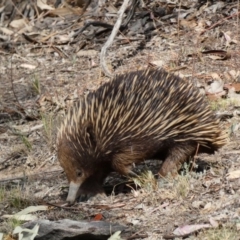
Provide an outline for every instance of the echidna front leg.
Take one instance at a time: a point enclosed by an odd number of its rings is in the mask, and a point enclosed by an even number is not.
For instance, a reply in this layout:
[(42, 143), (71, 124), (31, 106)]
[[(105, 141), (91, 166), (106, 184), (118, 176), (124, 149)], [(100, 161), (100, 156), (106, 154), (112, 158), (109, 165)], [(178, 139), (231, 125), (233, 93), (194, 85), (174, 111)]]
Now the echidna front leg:
[(165, 177), (168, 175), (172, 176), (176, 176), (182, 165), (188, 158), (194, 154), (197, 146), (197, 143), (190, 141), (192, 142), (187, 142), (183, 143), (175, 142), (174, 141), (173, 146), (169, 147), (167, 156), (164, 162), (159, 171), (159, 175), (163, 177)]
[(134, 155), (127, 152), (123, 152), (125, 153), (118, 154), (115, 156), (114, 157), (112, 163), (112, 169), (122, 175), (127, 176), (135, 177), (138, 175), (132, 171), (132, 167), (135, 159)]

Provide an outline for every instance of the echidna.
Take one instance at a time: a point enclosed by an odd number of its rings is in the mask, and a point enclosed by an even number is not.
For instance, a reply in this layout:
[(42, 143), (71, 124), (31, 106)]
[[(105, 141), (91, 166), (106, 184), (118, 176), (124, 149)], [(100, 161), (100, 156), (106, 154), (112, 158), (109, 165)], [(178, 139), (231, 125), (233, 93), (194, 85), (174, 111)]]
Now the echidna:
[(78, 194), (95, 194), (103, 192), (102, 182), (112, 170), (124, 175), (132, 174), (131, 168), (134, 163), (138, 163), (146, 159), (161, 159), (165, 160), (159, 172), (160, 176), (165, 176), (169, 173), (175, 175), (184, 161), (190, 156), (194, 154), (199, 145), (201, 152), (213, 152), (226, 143), (226, 138), (219, 128), (219, 121), (209, 107), (204, 97), (200, 94), (199, 90), (190, 83), (181, 79), (162, 70), (151, 69), (132, 72), (118, 76), (113, 80), (104, 84), (95, 91), (89, 93), (82, 97), (68, 113), (60, 129), (57, 139), (57, 152), (59, 161), (67, 176), (70, 186), (67, 201), (74, 202)]

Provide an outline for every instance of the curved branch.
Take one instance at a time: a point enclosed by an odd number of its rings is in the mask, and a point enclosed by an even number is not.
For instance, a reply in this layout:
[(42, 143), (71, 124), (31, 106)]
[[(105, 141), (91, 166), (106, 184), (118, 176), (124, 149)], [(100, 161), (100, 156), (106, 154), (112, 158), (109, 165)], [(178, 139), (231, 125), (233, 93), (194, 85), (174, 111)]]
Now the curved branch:
[(110, 47), (120, 27), (121, 26), (124, 14), (125, 11), (128, 5), (129, 1), (130, 0), (124, 0), (124, 1), (118, 13), (119, 15), (119, 16), (110, 35), (108, 39), (102, 48), (100, 56), (100, 61), (101, 67), (103, 71), (105, 74), (106, 75), (110, 77), (113, 77), (113, 75), (109, 69), (108, 68), (105, 59), (107, 49)]

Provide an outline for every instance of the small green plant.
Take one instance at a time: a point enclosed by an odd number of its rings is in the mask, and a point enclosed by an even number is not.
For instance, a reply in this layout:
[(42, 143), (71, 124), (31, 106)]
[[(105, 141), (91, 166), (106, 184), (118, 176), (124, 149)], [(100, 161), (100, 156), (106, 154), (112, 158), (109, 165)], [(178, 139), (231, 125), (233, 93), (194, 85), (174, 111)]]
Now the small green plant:
[[(13, 235), (11, 234), (16, 227), (21, 225), (24, 222), (19, 220), (18, 220), (14, 218), (10, 218), (8, 219), (2, 223), (0, 229), (0, 233), (3, 232), (1, 233), (9, 234), (9, 237)], [(12, 238), (7, 238), (7, 236), (4, 236), (6, 237), (2, 239), (14, 239), (11, 237)]]
[(181, 173), (182, 177), (184, 175), (188, 177), (190, 176), (190, 172), (192, 161), (191, 163), (191, 158), (189, 163), (185, 162), (184, 161), (182, 168)]
[(231, 125), (229, 129), (229, 135), (232, 137), (238, 136), (237, 135), (239, 127), (239, 123), (238, 120), (236, 121), (232, 121)]
[(8, 224), (9, 228), (10, 231), (7, 232), (12, 232), (16, 227), (22, 225), (24, 222), (20, 220), (13, 218), (9, 218), (8, 221), (7, 226)]
[(32, 86), (33, 90), (35, 93), (35, 94), (39, 95), (41, 92), (41, 87), (39, 79), (37, 76), (34, 76), (34, 79), (32, 81)]
[(53, 137), (53, 114), (50, 113), (50, 114), (41, 113), (41, 117), (44, 129), (45, 134), (48, 142), (49, 142), (50, 146), (52, 145)]
[(157, 181), (151, 171), (147, 170), (145, 170), (137, 177), (132, 178), (133, 182), (134, 180), (135, 185), (147, 190), (148, 191), (156, 190), (157, 186)]
[(3, 202), (5, 198), (5, 186), (0, 186), (0, 202)]
[(72, 58), (72, 64), (75, 65), (77, 61), (76, 55), (73, 55)]
[(32, 146), (30, 142), (27, 137), (28, 136), (22, 135), (24, 134), (19, 134), (20, 138), (21, 136), (22, 141), (29, 151), (32, 150)]
[(21, 210), (29, 205), (29, 201), (26, 200), (22, 190), (21, 191), (21, 186), (17, 185), (18, 186), (0, 186), (0, 202), (4, 203), (5, 202), (11, 207), (15, 209), (16, 210)]
[(10, 196), (8, 200), (9, 200), (9, 205), (14, 208), (19, 209), (21, 209), (23, 204), (22, 199), (21, 200), (20, 195), (16, 196), (18, 195), (12, 195), (14, 196)]
[(174, 183), (174, 187), (177, 197), (179, 197), (186, 198), (190, 190), (190, 188), (189, 177), (188, 177), (185, 175), (179, 175), (176, 179)]
[(225, 110), (232, 106), (239, 106), (239, 100), (235, 99), (219, 99), (215, 101), (209, 101), (211, 109), (215, 111), (221, 110)]
[(21, 192), (20, 186), (17, 186), (5, 192), (8, 194), (6, 195), (9, 206), (17, 210), (21, 210), (29, 205), (29, 201), (25, 199), (25, 195), (24, 197), (22, 190)]
[(26, 135), (27, 134), (24, 134), (17, 129), (12, 129), (13, 133), (21, 138), (21, 139), (23, 143), (29, 151), (32, 149), (32, 146)]
[(215, 111), (222, 110), (226, 109), (227, 104), (226, 100), (221, 100), (223, 99), (216, 101), (210, 101), (210, 105), (211, 109)]

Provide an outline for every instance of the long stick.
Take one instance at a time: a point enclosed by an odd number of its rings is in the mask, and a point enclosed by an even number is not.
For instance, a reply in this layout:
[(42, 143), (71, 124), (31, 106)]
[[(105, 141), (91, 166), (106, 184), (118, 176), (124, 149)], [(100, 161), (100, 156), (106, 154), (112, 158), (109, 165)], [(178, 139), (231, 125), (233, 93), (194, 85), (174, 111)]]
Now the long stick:
[(106, 61), (106, 52), (107, 50), (111, 45), (122, 23), (123, 18), (124, 14), (125, 11), (128, 5), (129, 1), (130, 0), (124, 0), (124, 1), (118, 13), (119, 15), (119, 16), (110, 35), (108, 39), (102, 48), (100, 56), (100, 61), (101, 67), (106, 76), (111, 77), (113, 77), (113, 75), (109, 69), (108, 69), (105, 59)]

